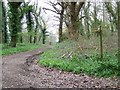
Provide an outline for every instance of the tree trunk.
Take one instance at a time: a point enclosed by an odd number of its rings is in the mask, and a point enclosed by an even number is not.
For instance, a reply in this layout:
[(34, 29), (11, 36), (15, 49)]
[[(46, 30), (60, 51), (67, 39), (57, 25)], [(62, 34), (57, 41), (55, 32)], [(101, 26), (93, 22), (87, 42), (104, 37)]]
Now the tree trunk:
[(23, 17), (23, 16), (22, 14), (19, 18), (19, 33), (20, 33), (19, 37), (20, 43), (23, 43), (23, 36), (22, 29), (22, 25), (21, 21)]
[(29, 35), (29, 42), (32, 43), (32, 20), (30, 19), (32, 19), (31, 15), (31, 11), (30, 9), (26, 15), (27, 21), (27, 27)]
[(2, 22), (3, 20), (2, 25), (2, 37), (3, 43), (7, 43), (8, 34), (7, 33), (7, 28), (6, 15), (6, 11), (3, 1), (2, 4)]
[(77, 34), (77, 22), (76, 24), (77, 20), (75, 19), (78, 18), (74, 16), (72, 17), (71, 18), (71, 28), (70, 33), (70, 37), (74, 39), (77, 39), (78, 35)]
[[(119, 0), (117, 7), (118, 5), (118, 23), (117, 27), (118, 31), (118, 47), (120, 52), (120, 2)], [(120, 58), (120, 54), (119, 57)], [(119, 60), (120, 60), (120, 59), (119, 59)]]
[(45, 40), (46, 36), (45, 33), (46, 29), (43, 29), (42, 32), (43, 37), (42, 38), (42, 43), (45, 44)]
[(23, 38), (21, 34), (20, 39), (20, 43), (23, 43)]
[(10, 24), (12, 32), (11, 30), (11, 39), (10, 46), (15, 47), (16, 47), (18, 34), (18, 31), (19, 21), (17, 13), (18, 15), (18, 8), (22, 2), (9, 2), (11, 15), (13, 15), (9, 18), (11, 18)]
[(71, 2), (70, 5), (71, 3), (70, 8), (70, 17), (71, 23), (70, 28), (71, 26), (70, 33), (70, 38), (74, 38), (75, 40), (76, 29), (77, 25), (76, 20), (77, 16), (76, 18), (76, 10), (75, 12), (76, 6), (76, 2)]
[(13, 23), (11, 24), (13, 24), (13, 28), (11, 29), (13, 29), (11, 33), (11, 45), (12, 47), (16, 47), (17, 39), (18, 34), (17, 36), (18, 29), (17, 26), (17, 15), (14, 14), (18, 13), (17, 10), (18, 9), (16, 9), (13, 14), (14, 17), (11, 19), (13, 19)]
[[(0, 30), (0, 44), (2, 44), (2, 30)], [(2, 22), (2, 17), (1, 19), (2, 15), (1, 17), (2, 13), (2, 8), (0, 8), (0, 22)], [(2, 2), (0, 2), (0, 6), (2, 6)], [(2, 27), (2, 23), (0, 23), (0, 27)]]
[(79, 4), (76, 3), (78, 2), (71, 2), (69, 6), (70, 12), (70, 18), (71, 22), (70, 27), (71, 27), (70, 32), (70, 36), (71, 38), (76, 40), (78, 38), (77, 27), (77, 21), (80, 10), (84, 4), (84, 2), (79, 2)]
[(103, 58), (103, 45), (102, 34), (103, 36), (101, 25), (100, 27), (100, 59), (102, 62)]
[(36, 37), (37, 33), (37, 24), (36, 26), (34, 39), (34, 43), (38, 42), (37, 41), (37, 35)]
[(61, 1), (62, 5), (62, 9), (60, 14), (60, 18), (59, 31), (59, 44), (62, 40), (62, 32), (63, 20), (64, 8), (64, 3), (62, 2)]
[[(97, 23), (97, 10), (96, 3), (95, 1), (94, 12), (94, 21), (95, 27), (94, 25), (95, 30), (99, 29), (97, 28), (98, 24)], [(97, 36), (99, 36), (99, 32), (95, 32), (95, 36), (99, 37)]]

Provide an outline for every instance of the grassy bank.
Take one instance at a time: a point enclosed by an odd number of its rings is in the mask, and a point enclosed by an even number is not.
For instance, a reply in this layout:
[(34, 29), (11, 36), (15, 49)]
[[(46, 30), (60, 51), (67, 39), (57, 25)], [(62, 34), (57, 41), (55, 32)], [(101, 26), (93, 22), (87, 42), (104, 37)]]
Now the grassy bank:
[(24, 43), (21, 43), (17, 44), (17, 46), (15, 48), (7, 46), (8, 45), (2, 45), (2, 49), (0, 51), (1, 52), (0, 55), (6, 55), (13, 54), (21, 52), (23, 52), (31, 50), (42, 47), (44, 45), (36, 44), (28, 44)]
[(53, 49), (46, 51), (41, 57), (39, 61), (39, 63), (47, 67), (60, 69), (61, 70), (75, 73), (77, 74), (81, 73), (85, 73), (89, 75), (97, 76), (102, 77), (111, 77), (115, 76), (116, 77), (120, 76), (120, 74), (118, 66), (118, 60), (117, 53), (110, 53), (104, 52), (104, 56), (103, 61), (100, 61), (100, 56), (98, 52), (97, 53), (94, 49), (90, 50), (89, 48), (89, 53), (84, 53), (84, 50), (79, 49), (78, 46), (78, 42), (76, 41), (66, 41), (59, 44), (56, 44)]

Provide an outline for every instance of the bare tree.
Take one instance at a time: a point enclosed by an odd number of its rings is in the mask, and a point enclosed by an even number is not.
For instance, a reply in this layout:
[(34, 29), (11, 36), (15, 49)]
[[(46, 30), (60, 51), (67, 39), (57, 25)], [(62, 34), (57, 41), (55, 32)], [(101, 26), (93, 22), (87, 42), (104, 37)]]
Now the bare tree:
[[(59, 15), (59, 18), (58, 16), (54, 16), (59, 19), (59, 30), (58, 28), (59, 32), (59, 44), (62, 40), (62, 33), (63, 21), (64, 15), (64, 11), (66, 7), (66, 4), (63, 2), (57, 2), (55, 3), (50, 1), (48, 4), (53, 7), (53, 10), (48, 8), (43, 8), (43, 9), (52, 11), (53, 12)], [(61, 8), (57, 8), (57, 5), (61, 6), (59, 7)]]

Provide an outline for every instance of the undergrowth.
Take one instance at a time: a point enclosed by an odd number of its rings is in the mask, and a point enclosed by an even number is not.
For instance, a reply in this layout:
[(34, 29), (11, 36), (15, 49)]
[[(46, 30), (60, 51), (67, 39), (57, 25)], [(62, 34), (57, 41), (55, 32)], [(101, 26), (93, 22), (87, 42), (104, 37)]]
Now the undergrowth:
[[(80, 52), (75, 49), (74, 45), (78, 43), (77, 42), (71, 43), (73, 41), (67, 41), (69, 42), (65, 42), (55, 45), (55, 47), (54, 48), (45, 52), (41, 57), (39, 61), (39, 63), (47, 67), (51, 68), (55, 68), (65, 71), (72, 72), (78, 74), (83, 73), (94, 76), (105, 77), (116, 77), (120, 76), (120, 72), (119, 72), (120, 70), (118, 60), (118, 58), (116, 54), (108, 53), (104, 53), (104, 57), (102, 61), (101, 62), (99, 53), (95, 53), (97, 52), (91, 54), (86, 57), (86, 55)], [(61, 57), (64, 53), (72, 51), (73, 53), (71, 58)]]

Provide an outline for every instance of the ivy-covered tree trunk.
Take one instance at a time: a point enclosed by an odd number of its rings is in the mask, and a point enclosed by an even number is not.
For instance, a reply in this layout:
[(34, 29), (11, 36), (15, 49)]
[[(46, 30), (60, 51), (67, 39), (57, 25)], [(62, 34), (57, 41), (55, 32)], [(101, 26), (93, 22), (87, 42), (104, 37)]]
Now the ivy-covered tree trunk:
[(90, 38), (90, 34), (89, 21), (90, 18), (89, 17), (89, 12), (90, 2), (88, 2), (87, 6), (84, 10), (85, 20), (84, 24), (85, 22), (85, 27), (87, 30), (87, 36), (89, 40)]
[(37, 16), (34, 14), (33, 14), (35, 18), (36, 22), (36, 27), (34, 33), (34, 41), (32, 42), (36, 43), (37, 42), (37, 38), (38, 28), (39, 24)]
[(32, 20), (31, 11), (31, 7), (29, 7), (29, 9), (26, 15), (27, 23), (27, 28), (29, 36), (29, 42), (32, 43)]
[(21, 13), (22, 13), (19, 18), (19, 32), (18, 30), (19, 34), (19, 39), (20, 43), (23, 43), (23, 36), (22, 29), (22, 25), (21, 21), (24, 15), (21, 11)]
[(37, 41), (37, 26), (39, 25), (36, 25), (35, 34), (34, 39), (34, 43), (38, 42)]
[(6, 11), (3, 1), (2, 3), (2, 39), (3, 43), (7, 43), (8, 36), (7, 32), (7, 28), (6, 15)]
[(9, 2), (10, 10), (11, 13), (10, 18), (10, 22), (9, 23), (11, 28), (10, 29), (11, 33), (10, 31), (11, 37), (11, 39), (10, 46), (15, 47), (16, 47), (18, 34), (19, 18), (18, 20), (19, 17), (18, 16), (19, 11), (18, 13), (18, 8), (22, 2)]

